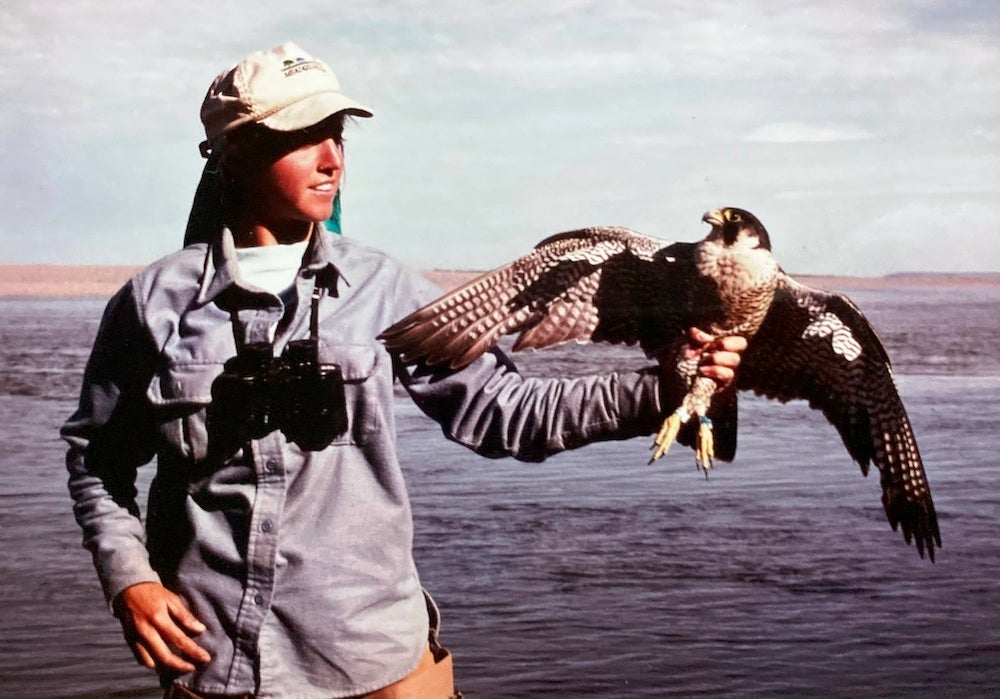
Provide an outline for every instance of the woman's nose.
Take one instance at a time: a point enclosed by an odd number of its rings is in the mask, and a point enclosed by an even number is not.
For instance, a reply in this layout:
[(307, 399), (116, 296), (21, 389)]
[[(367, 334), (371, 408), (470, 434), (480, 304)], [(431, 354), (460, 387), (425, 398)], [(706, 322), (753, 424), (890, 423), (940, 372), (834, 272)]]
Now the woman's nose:
[(343, 168), (343, 152), (340, 145), (332, 138), (328, 138), (315, 145), (319, 149), (318, 158), (318, 167), (322, 170), (335, 170)]

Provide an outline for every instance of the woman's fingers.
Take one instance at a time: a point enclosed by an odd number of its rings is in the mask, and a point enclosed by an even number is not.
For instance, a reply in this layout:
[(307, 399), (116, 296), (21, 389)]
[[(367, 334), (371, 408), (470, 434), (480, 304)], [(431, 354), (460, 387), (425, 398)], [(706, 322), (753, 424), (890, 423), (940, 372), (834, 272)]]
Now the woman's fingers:
[[(188, 635), (196, 635), (204, 632), (206, 629), (205, 625), (192, 614), (180, 597), (174, 595), (167, 600), (167, 606), (173, 620), (181, 625), (186, 631)], [(208, 654), (205, 652), (205, 661), (209, 659)]]
[(710, 348), (720, 352), (740, 354), (747, 348), (748, 343), (746, 338), (742, 336), (734, 335), (721, 337), (713, 341)]
[[(175, 617), (171, 616), (157, 625), (157, 630), (160, 636), (169, 646), (174, 658), (179, 657), (172, 651), (178, 651), (186, 658), (203, 663), (208, 662), (211, 658), (208, 652), (197, 644), (175, 621)], [(188, 623), (201, 624), (191, 616)]]
[(157, 583), (140, 583), (125, 589), (115, 600), (116, 613), (120, 618), (126, 638), (138, 662), (150, 668), (160, 667), (182, 672), (190, 672), (196, 668), (192, 662), (207, 663), (212, 657), (190, 637), (204, 631), (205, 627), (187, 608), (181, 598)]
[(138, 663), (152, 670), (156, 670), (156, 663), (141, 641), (135, 640), (129, 642), (129, 646), (137, 662)]
[(713, 379), (723, 386), (728, 386), (735, 377), (735, 371), (741, 362), (741, 353), (747, 348), (747, 341), (745, 337), (734, 335), (717, 338), (697, 328), (690, 328), (688, 332), (689, 342), (685, 355), (687, 359), (699, 358), (699, 374)]

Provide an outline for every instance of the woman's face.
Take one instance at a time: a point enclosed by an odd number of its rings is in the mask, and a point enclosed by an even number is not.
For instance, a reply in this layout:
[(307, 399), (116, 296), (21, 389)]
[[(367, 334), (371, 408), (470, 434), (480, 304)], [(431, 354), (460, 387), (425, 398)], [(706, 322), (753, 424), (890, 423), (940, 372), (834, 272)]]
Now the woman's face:
[(240, 203), (230, 223), (242, 223), (247, 230), (266, 230), (280, 242), (300, 240), (310, 231), (313, 223), (328, 219), (332, 213), (334, 199), (340, 186), (344, 168), (342, 141), (343, 120), (339, 117), (330, 119), (307, 129), (293, 132), (249, 131), (241, 136), (222, 163), (238, 189)]
[(247, 183), (247, 202), (261, 222), (277, 226), (297, 222), (319, 222), (331, 217), (334, 198), (340, 186), (344, 165), (343, 151), (338, 140), (328, 133), (314, 134), (296, 134), (287, 145), (292, 148), (265, 167)]

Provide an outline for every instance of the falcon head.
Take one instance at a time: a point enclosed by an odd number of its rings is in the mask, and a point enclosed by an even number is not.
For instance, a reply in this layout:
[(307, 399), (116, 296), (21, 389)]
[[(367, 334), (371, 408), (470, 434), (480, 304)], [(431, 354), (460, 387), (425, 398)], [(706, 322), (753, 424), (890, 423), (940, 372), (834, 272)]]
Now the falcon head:
[(765, 228), (755, 216), (749, 212), (735, 207), (726, 207), (706, 213), (702, 220), (711, 225), (712, 229), (707, 239), (721, 240), (726, 247), (737, 245), (753, 249), (759, 248), (771, 251), (769, 236)]

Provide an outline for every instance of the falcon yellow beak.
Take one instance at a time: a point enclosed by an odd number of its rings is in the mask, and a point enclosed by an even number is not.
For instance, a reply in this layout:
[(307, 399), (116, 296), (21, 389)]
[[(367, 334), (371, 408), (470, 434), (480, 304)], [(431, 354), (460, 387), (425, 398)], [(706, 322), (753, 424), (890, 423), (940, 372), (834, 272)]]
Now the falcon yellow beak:
[(715, 227), (722, 227), (725, 222), (722, 211), (717, 209), (713, 211), (705, 213), (702, 219), (705, 222), (710, 224)]

